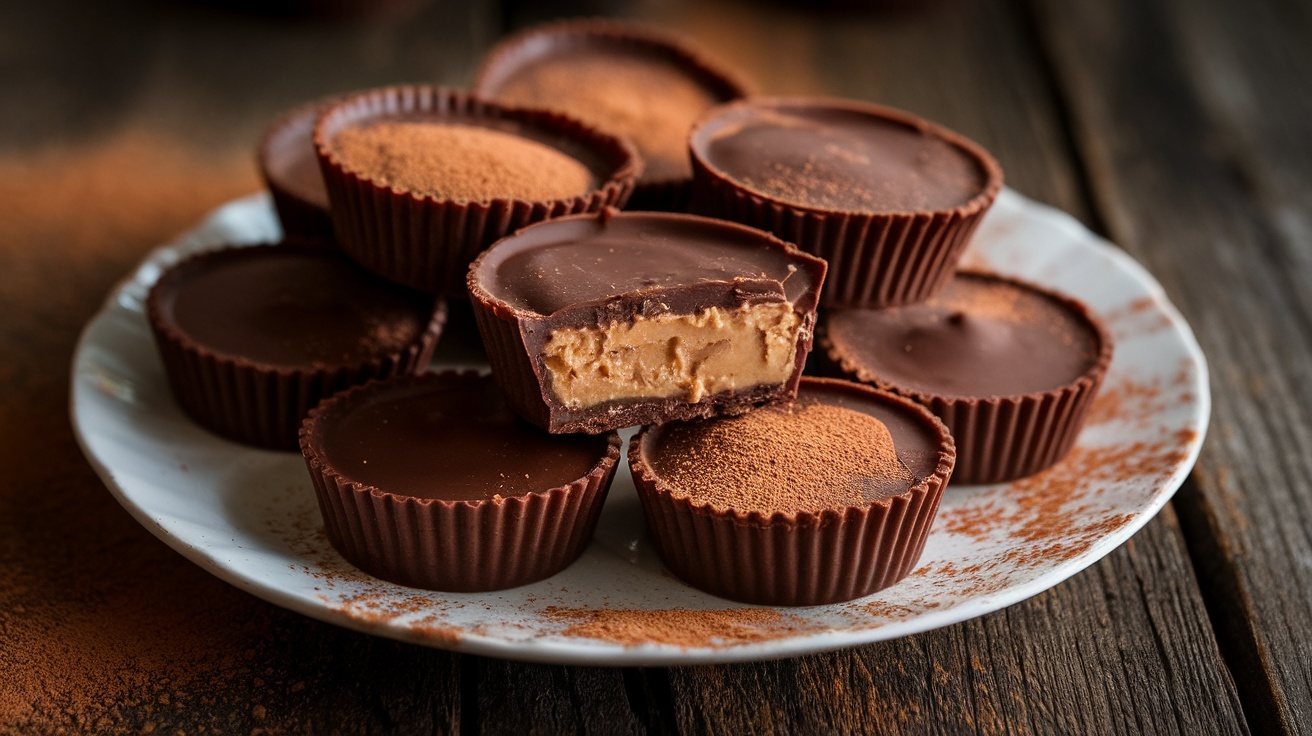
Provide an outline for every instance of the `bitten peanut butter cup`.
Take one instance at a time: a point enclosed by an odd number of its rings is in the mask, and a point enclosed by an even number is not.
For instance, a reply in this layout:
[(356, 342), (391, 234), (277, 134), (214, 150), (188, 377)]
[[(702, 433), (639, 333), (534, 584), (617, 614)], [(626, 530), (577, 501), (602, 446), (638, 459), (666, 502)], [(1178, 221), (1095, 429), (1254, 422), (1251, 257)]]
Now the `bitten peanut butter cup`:
[(472, 258), (497, 239), (527, 224), (569, 214), (594, 211), (626, 202), (642, 163), (630, 143), (562, 115), (540, 110), (508, 108), (455, 91), (425, 86), (400, 86), (369, 91), (342, 99), (320, 118), (315, 131), (315, 144), (330, 201), (335, 233), (344, 252), (367, 269), (398, 283), (432, 293), (463, 295), (465, 273)]
[(714, 105), (747, 95), (747, 87), (738, 74), (714, 60), (688, 40), (642, 25), (608, 20), (572, 20), (532, 28), (503, 40), (487, 55), (474, 84), (474, 93), (514, 105), (555, 109), (631, 139), (646, 164), (629, 204), (631, 210), (686, 211), (692, 175), (687, 152), (687, 136), (694, 122)]
[(803, 378), (796, 402), (769, 406), (735, 417), (672, 423), (642, 429), (631, 441), (628, 458), (653, 543), (668, 568), (691, 585), (724, 598), (766, 605), (818, 605), (855, 599), (894, 584), (915, 569), (955, 460), (954, 444), (944, 425), (924, 408), (903, 397), (845, 381)]
[(735, 224), (687, 215), (608, 212), (565, 218), (529, 227), (495, 244), (472, 265), (467, 286), (493, 370), (512, 407), (531, 422), (552, 432), (598, 432), (626, 426), (742, 412), (762, 403), (793, 398), (812, 339), (815, 310), (825, 271), (825, 263), (763, 232)]
[(977, 272), (961, 272), (941, 291), (922, 304), (880, 310), (844, 309), (827, 311), (821, 329), (821, 344), (829, 364), (842, 375), (905, 395), (923, 403), (945, 422), (955, 437), (959, 456), (954, 478), (959, 484), (1000, 482), (1033, 474), (1059, 461), (1072, 447), (1113, 356), (1111, 335), (1086, 306), (1070, 297), (1010, 278)]
[(329, 210), (329, 199), (320, 169), (313, 139), (314, 124), (332, 100), (318, 100), (293, 109), (275, 120), (265, 132), (258, 150), (258, 161), (261, 174), (271, 194), (286, 239), (332, 242), (333, 230)]
[(853, 101), (818, 98), (754, 98), (717, 107), (694, 127), (690, 143), (694, 174), (693, 211), (740, 222), (769, 231), (830, 262), (830, 274), (823, 300), (825, 306), (881, 307), (919, 302), (946, 283), (975, 229), (1002, 187), (1002, 172), (994, 159), (980, 146), (955, 133), (901, 111)]
[(618, 434), (552, 436), (522, 422), (511, 412), (490, 376), (448, 372), (369, 383), (327, 399), (310, 413), (301, 429), (301, 448), (311, 474), (330, 541), (349, 562), (373, 576), (415, 587), (446, 591), (481, 591), (513, 587), (543, 579), (565, 568), (583, 552), (591, 538), (621, 453)]
[(166, 271), (148, 294), (147, 313), (174, 397), (186, 414), (199, 424), (224, 437), (260, 447), (295, 450), (300, 422), (323, 397), (364, 381), (415, 372), (427, 364), (446, 317), (445, 303), (429, 295), (398, 287), (360, 269), (336, 251), (319, 247), (284, 244), (221, 249), (192, 256)]

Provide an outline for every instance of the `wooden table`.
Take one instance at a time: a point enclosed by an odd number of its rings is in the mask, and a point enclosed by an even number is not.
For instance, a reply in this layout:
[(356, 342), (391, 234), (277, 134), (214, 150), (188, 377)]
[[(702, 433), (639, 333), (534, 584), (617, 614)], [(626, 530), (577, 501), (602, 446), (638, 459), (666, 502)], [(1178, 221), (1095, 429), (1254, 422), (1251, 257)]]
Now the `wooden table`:
[[(1312, 5), (1305, 0), (1106, 0), (945, 0), (919, 13), (809, 12), (785, 4), (636, 0), (615, 5), (435, 2), (351, 22), (250, 15), (198, 4), (69, 2), (8, 3), (0, 16), (0, 466), (7, 475), (0, 489), (0, 731), (7, 733), (821, 732), (1276, 733), (1312, 731), (1312, 189)], [(507, 30), (556, 15), (599, 12), (642, 17), (685, 31), (755, 76), (767, 92), (833, 94), (902, 106), (971, 136), (995, 152), (1015, 189), (1071, 212), (1149, 267), (1195, 329), (1212, 368), (1213, 424), (1198, 466), (1170, 505), (1128, 543), (1066, 583), (1004, 611), (930, 633), (838, 652), (756, 664), (635, 670), (526, 665), (411, 646), (322, 624), (278, 608), (221, 583), (167, 548), (116, 504), (80, 454), (67, 418), (70, 356), (79, 332), (113, 284), (144, 255), (226, 200), (258, 189), (253, 144), (270, 117), (297, 102), (337, 91), (406, 80), (466, 85), (481, 52)]]

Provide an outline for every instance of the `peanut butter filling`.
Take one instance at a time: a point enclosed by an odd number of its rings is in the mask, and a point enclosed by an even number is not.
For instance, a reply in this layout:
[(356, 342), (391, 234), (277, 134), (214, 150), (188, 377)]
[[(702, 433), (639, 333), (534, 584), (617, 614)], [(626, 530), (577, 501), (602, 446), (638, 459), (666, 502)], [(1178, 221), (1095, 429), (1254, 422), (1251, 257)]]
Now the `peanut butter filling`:
[(541, 355), (557, 400), (573, 410), (618, 400), (684, 397), (692, 404), (716, 393), (784, 383), (793, 374), (801, 318), (789, 302), (773, 302), (732, 309), (712, 307), (696, 314), (664, 314), (651, 318), (639, 316), (632, 321), (597, 327), (563, 328), (553, 332)]

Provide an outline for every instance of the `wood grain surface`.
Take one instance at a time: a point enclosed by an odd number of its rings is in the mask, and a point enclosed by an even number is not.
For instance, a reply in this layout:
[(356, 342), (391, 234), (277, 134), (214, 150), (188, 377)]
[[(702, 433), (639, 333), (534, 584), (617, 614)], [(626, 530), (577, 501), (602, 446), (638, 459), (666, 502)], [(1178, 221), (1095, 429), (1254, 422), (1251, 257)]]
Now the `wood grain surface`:
[(1112, 236), (1153, 271), (1194, 326), (1212, 369), (1214, 427), (1192, 480), (1177, 499), (1202, 587), (1255, 733), (1303, 732), (1312, 725), (1312, 478), (1312, 412), (1312, 308), (1312, 92), (1312, 18), (1306, 5), (1263, 2), (1243, 9), (1228, 3), (1112, 2), (1092, 7), (1077, 3), (1042, 2), (1038, 22), (1067, 99), (1090, 186)]
[[(783, 2), (396, 3), (386, 14), (350, 19), (262, 16), (211, 4), (66, 2), (0, 6), (0, 259), (0, 464), (9, 474), (0, 489), (0, 733), (1297, 733), (1312, 729), (1312, 420), (1312, 9), (1291, 0), (1228, 3), (1223, 0), (940, 0), (917, 12), (821, 11)], [(906, 639), (787, 660), (724, 666), (611, 669), (520, 664), (414, 647), (325, 625), (271, 606), (215, 579), (170, 550), (119, 508), (82, 458), (68, 423), (69, 360), (79, 332), (111, 287), (145, 254), (224, 201), (258, 189), (253, 147), (265, 124), (284, 108), (334, 92), (406, 80), (467, 84), (482, 51), (503, 33), (549, 17), (600, 13), (634, 16), (682, 30), (754, 76), (765, 93), (840, 95), (900, 106), (965, 133), (995, 152), (1013, 188), (1072, 213), (1129, 251), (1155, 274), (1195, 329), (1212, 366), (1215, 410), (1202, 460), (1174, 502), (1124, 546), (1064, 584), (996, 614)]]

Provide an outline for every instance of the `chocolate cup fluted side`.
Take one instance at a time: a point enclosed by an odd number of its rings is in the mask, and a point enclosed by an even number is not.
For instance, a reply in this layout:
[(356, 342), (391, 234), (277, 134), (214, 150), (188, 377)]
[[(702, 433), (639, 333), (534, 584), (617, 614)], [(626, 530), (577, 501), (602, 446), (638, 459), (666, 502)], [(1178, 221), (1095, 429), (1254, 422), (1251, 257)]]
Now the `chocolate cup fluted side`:
[[(453, 296), (463, 295), (467, 265), (487, 246), (516, 229), (543, 220), (625, 204), (643, 165), (631, 143), (599, 131), (570, 117), (546, 111), (502, 106), (459, 91), (427, 86), (396, 86), (368, 91), (344, 98), (325, 113), (315, 129), (315, 143), (330, 200), (334, 230), (344, 252), (364, 267), (385, 278), (422, 291)], [(449, 121), (470, 124), (506, 124), (565, 142), (596, 163), (599, 186), (578, 196), (547, 200), (495, 199), (473, 202), (443, 200), (392, 188), (347, 167), (334, 150), (333, 137), (344, 127), (391, 119)]]

